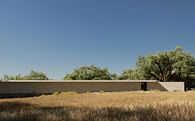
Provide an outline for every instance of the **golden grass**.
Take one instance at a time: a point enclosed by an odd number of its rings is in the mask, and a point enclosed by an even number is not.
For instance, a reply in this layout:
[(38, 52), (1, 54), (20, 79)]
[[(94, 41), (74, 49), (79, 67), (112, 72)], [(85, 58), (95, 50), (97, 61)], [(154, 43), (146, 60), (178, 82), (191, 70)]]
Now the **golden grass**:
[(61, 93), (55, 93), (49, 96), (45, 95), (37, 97), (27, 98), (0, 99), (0, 121), (195, 121), (195, 92), (164, 92), (154, 91), (144, 92), (140, 91), (140, 92), (103, 92), (92, 93), (88, 92), (84, 94), (79, 94), (71, 92)]

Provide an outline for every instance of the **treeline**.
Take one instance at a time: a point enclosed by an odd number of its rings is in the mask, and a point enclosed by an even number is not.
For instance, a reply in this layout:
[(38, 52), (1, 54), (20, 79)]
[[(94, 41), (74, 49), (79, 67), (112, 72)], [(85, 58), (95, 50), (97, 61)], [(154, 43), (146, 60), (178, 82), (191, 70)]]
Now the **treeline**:
[[(122, 80), (156, 80), (164, 82), (175, 81), (184, 81), (187, 88), (195, 88), (195, 58), (189, 53), (184, 52), (181, 47), (176, 47), (174, 50), (162, 52), (159, 52), (155, 54), (149, 54), (145, 56), (139, 55), (137, 59), (136, 66), (135, 68), (131, 69), (124, 70), (120, 75), (116, 75), (115, 73), (110, 73), (107, 68), (103, 68), (97, 67), (93, 65), (86, 66), (82, 66), (78, 68), (74, 69), (72, 73), (68, 73), (64, 76), (63, 80), (117, 80), (115, 79)], [(3, 75), (5, 76), (1, 79), (4, 80), (48, 80), (49, 78), (44, 73), (40, 72), (31, 71), (28, 75), (24, 76), (19, 75), (13, 76)]]
[(20, 74), (13, 76), (4, 75), (2, 79), (0, 80), (48, 80), (50, 79), (46, 76), (47, 75), (42, 72), (36, 72), (32, 70), (31, 69), (30, 73), (24, 76), (23, 76)]

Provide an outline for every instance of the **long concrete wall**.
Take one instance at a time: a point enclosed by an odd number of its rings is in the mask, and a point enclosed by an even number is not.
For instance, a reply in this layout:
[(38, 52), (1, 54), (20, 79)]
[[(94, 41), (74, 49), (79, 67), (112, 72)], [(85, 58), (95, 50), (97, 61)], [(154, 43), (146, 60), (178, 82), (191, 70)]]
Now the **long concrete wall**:
[(150, 82), (152, 83), (148, 83), (147, 86), (147, 90), (153, 90), (157, 89), (163, 91), (184, 91), (184, 82)]
[(93, 92), (97, 92), (101, 90), (110, 92), (113, 91), (132, 91), (139, 90), (141, 89), (141, 85), (140, 82), (133, 82), (129, 83), (121, 82), (75, 82), (77, 83), (73, 82), (2, 82), (4, 83), (0, 83), (0, 94), (17, 94), (38, 93), (45, 94), (57, 92), (75, 91), (78, 92), (86, 92), (88, 91)]
[[(85, 81), (81, 82), (82, 81), (74, 82), (45, 82), (37, 82), (39, 81), (33, 82), (24, 82), (20, 81), (22, 82), (0, 82), (0, 98), (2, 95), (23, 94), (28, 94), (26, 95), (33, 94), (50, 94), (56, 92), (76, 91), (76, 92), (80, 93), (89, 91), (90, 92), (98, 92), (101, 90), (106, 91), (104, 92), (121, 91), (137, 91), (141, 90), (141, 82), (137, 82), (133, 81), (129, 82), (128, 81), (124, 82), (108, 82), (104, 81), (96, 82)], [(153, 90), (157, 89), (163, 91), (184, 91), (184, 82), (147, 82), (147, 91)]]

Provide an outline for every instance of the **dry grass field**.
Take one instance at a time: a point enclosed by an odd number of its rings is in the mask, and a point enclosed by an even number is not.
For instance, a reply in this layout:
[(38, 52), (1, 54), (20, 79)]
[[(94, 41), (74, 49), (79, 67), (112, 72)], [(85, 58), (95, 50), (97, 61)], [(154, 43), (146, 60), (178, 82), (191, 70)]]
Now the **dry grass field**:
[(155, 91), (143, 92), (114, 92), (110, 93), (106, 92), (93, 93), (77, 94), (70, 92), (60, 94), (56, 93), (52, 95), (28, 98), (20, 98), (4, 99), (0, 99), (0, 121), (195, 121), (195, 92), (161, 92)]

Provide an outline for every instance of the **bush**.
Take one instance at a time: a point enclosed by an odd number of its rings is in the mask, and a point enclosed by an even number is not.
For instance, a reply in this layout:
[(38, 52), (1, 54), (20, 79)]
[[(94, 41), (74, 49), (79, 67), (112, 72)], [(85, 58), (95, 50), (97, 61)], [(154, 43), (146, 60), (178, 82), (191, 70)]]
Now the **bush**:
[(73, 91), (69, 91), (67, 92), (62, 92), (58, 95), (70, 95), (77, 94), (77, 92)]
[(100, 90), (99, 93), (102, 94), (105, 92), (102, 90)]
[(56, 92), (51, 95), (59, 95), (60, 93), (61, 92)]

